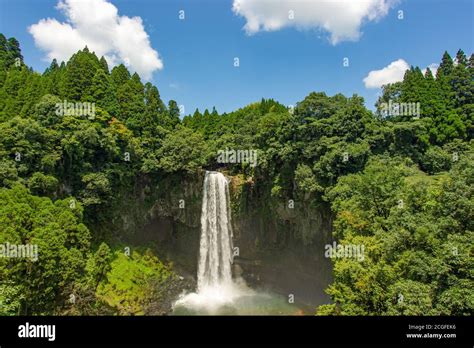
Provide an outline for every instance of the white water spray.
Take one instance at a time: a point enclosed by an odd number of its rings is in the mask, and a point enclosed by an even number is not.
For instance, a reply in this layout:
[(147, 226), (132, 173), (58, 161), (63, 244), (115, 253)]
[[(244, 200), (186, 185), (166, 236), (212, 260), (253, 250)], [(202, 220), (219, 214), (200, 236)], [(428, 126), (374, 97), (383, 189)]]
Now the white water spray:
[(231, 265), (233, 261), (232, 231), (229, 198), (229, 191), (228, 182), (223, 174), (216, 172), (206, 172), (204, 183), (202, 208), (201, 217), (201, 232), (198, 271), (198, 292), (202, 291), (207, 288), (222, 285), (229, 285), (232, 281)]
[(175, 307), (185, 307), (203, 314), (213, 314), (218, 313), (221, 307), (231, 305), (240, 298), (253, 293), (242, 280), (233, 281), (232, 276), (233, 248), (229, 188), (229, 183), (225, 176), (218, 172), (211, 172), (207, 171), (205, 175), (201, 217), (201, 231), (197, 283), (197, 292), (184, 295), (175, 303)]

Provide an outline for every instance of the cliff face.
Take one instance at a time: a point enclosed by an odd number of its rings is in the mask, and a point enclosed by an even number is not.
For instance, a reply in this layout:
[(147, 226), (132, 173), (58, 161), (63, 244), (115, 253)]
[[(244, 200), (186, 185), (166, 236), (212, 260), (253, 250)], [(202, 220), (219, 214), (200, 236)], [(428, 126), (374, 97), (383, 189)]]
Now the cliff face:
[[(331, 216), (328, 209), (323, 207), (312, 207), (310, 203), (302, 201), (282, 202), (263, 193), (262, 188), (239, 177), (231, 177), (231, 204), (235, 254), (233, 272), (235, 276), (242, 276), (251, 287), (271, 290), (286, 296), (293, 295), (296, 302), (306, 303), (312, 306), (329, 302), (324, 290), (331, 280), (331, 262), (324, 257), (324, 245), (331, 242)], [(204, 172), (184, 179), (176, 176), (156, 180), (142, 179), (135, 189), (136, 194), (122, 198), (117, 216), (112, 222), (115, 226), (114, 237), (123, 243), (138, 247), (144, 245), (154, 248), (162, 259), (172, 262), (176, 270), (186, 278), (196, 278), (199, 248), (201, 205)]]
[(331, 263), (329, 259), (324, 258), (324, 245), (331, 242), (331, 215), (327, 207), (313, 207), (309, 201), (289, 200), (282, 200), (268, 195), (269, 189), (254, 184), (251, 179), (244, 182), (240, 178), (232, 177), (232, 192), (233, 221), (234, 231), (234, 246), (238, 248), (239, 256), (234, 259), (235, 274), (241, 273), (243, 278), (254, 287), (269, 289), (280, 293), (286, 296), (293, 295), (296, 302), (306, 303), (311, 305), (326, 304), (329, 300), (324, 290), (331, 281)]

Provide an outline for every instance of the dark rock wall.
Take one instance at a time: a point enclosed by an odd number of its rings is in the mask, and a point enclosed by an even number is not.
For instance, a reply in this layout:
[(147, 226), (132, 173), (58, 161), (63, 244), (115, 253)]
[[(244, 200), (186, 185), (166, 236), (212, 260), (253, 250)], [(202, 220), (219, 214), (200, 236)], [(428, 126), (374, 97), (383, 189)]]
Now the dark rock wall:
[[(331, 281), (331, 262), (324, 257), (324, 245), (331, 242), (331, 216), (329, 209), (309, 207), (309, 203), (295, 201), (292, 210), (285, 203), (259, 196), (258, 190), (246, 182), (232, 178), (231, 194), (232, 198), (234, 245), (238, 254), (234, 259), (234, 275), (241, 276), (252, 287), (276, 292), (285, 296), (294, 295), (295, 302), (315, 306), (330, 301), (324, 290)], [(199, 247), (200, 225), (203, 173), (196, 176), (181, 180), (171, 178), (159, 180), (154, 183), (144, 180), (141, 188), (137, 189), (139, 198), (127, 197), (121, 203), (120, 213), (114, 221), (116, 238), (121, 242), (133, 246), (148, 246), (154, 248), (162, 259), (172, 262), (178, 273), (188, 279), (196, 278)]]

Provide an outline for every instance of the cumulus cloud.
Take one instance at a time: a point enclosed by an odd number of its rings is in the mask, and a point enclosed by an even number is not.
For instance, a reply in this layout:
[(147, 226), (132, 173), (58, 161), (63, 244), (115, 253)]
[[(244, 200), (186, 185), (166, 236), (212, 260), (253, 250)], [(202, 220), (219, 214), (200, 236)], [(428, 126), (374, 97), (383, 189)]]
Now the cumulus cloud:
[[(410, 69), (410, 65), (403, 59), (399, 59), (391, 63), (388, 66), (378, 70), (371, 71), (363, 80), (366, 88), (379, 88), (386, 84), (398, 82), (403, 80), (406, 70)], [(440, 65), (433, 63), (426, 68), (421, 70), (424, 76), (428, 67), (431, 71), (433, 76), (436, 77), (436, 73)]]
[(387, 66), (379, 70), (375, 70), (370, 72), (363, 80), (366, 88), (379, 88), (387, 84), (402, 81), (405, 73), (410, 67), (406, 61), (402, 59), (398, 59)]
[(399, 0), (277, 0), (233, 0), (233, 12), (237, 15), (244, 17), (246, 21), (244, 28), (247, 34), (251, 35), (261, 31), (275, 31), (287, 27), (294, 27), (301, 30), (316, 29), (329, 33), (331, 43), (335, 45), (342, 41), (357, 41), (361, 35), (361, 27), (364, 22), (378, 20), (386, 15), (390, 9)]
[(163, 63), (157, 51), (152, 48), (140, 17), (134, 17), (120, 16), (116, 7), (106, 0), (60, 0), (56, 8), (65, 15), (67, 21), (63, 22), (51, 18), (43, 19), (28, 28), (34, 39), (37, 46), (46, 52), (48, 61), (54, 58), (60, 61), (66, 61), (73, 54), (87, 45), (90, 50), (95, 52), (99, 57), (103, 55), (111, 66), (123, 63), (146, 79), (150, 79), (153, 71), (163, 69)]

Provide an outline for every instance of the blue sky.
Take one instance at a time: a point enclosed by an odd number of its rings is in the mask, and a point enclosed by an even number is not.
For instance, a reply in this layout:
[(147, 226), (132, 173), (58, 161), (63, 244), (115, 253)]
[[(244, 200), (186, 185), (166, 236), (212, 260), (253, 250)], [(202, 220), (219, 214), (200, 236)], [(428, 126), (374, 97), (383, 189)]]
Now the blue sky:
[[(372, 108), (380, 88), (366, 88), (363, 80), (371, 71), (381, 69), (401, 58), (410, 65), (417, 65), (424, 68), (433, 63), (439, 63), (442, 53), (446, 50), (453, 56), (460, 47), (469, 55), (474, 51), (474, 0), (402, 0), (376, 21), (366, 21), (359, 29), (362, 34), (357, 41), (343, 40), (335, 44), (330, 42), (330, 33), (315, 27), (303, 30), (290, 26), (271, 31), (259, 31), (249, 35), (243, 28), (247, 22), (247, 17), (235, 14), (232, 10), (233, 0), (111, 0), (112, 4), (118, 9), (119, 16), (141, 17), (152, 48), (158, 52), (163, 68), (152, 73), (151, 80), (159, 89), (164, 100), (174, 99), (185, 107), (185, 113), (191, 113), (197, 107), (201, 110), (215, 106), (219, 112), (228, 112), (263, 98), (273, 98), (289, 106), (301, 100), (312, 91), (324, 91), (330, 95), (340, 92), (349, 96), (356, 93), (364, 97), (368, 107)], [(25, 62), (36, 70), (43, 71), (49, 64), (45, 59), (47, 53), (37, 45), (28, 27), (45, 18), (54, 18), (61, 22), (66, 22), (65, 13), (55, 8), (58, 0), (0, 0), (0, 32), (9, 37), (14, 36), (20, 41)], [(186, 20), (180, 20), (178, 16), (180, 9), (185, 11)], [(398, 10), (404, 10), (404, 20), (397, 19)], [(240, 58), (240, 67), (234, 67), (234, 57)], [(343, 57), (349, 58), (349, 67), (343, 67)]]

